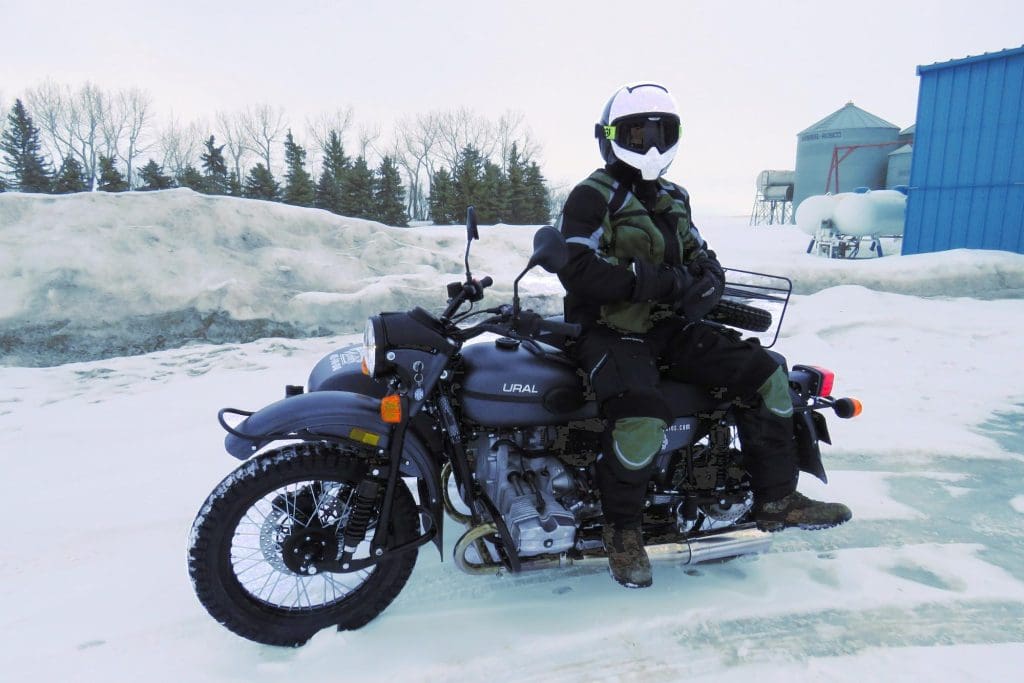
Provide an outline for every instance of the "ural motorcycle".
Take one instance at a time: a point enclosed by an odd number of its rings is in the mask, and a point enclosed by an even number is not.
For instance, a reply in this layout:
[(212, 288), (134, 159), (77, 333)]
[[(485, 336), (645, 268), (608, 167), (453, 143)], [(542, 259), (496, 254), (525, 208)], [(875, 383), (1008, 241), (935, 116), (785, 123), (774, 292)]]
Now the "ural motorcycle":
[[(566, 261), (566, 244), (557, 229), (543, 226), (534, 237), (534, 253), (514, 284), (513, 303), (475, 311), (492, 279), (474, 279), (469, 268), (470, 245), (478, 236), (473, 209), (467, 212), (466, 280), (447, 285), (448, 305), (439, 315), (420, 308), (370, 317), (361, 349), (353, 344), (327, 355), (312, 370), (306, 386), (287, 386), (284, 398), (254, 413), (225, 407), (219, 414), (228, 453), (244, 462), (212, 491), (192, 525), (187, 565), (199, 600), (216, 620), (240, 636), (266, 644), (299, 646), (322, 628), (358, 629), (389, 606), (409, 579), (421, 545), (433, 542), (443, 556), (444, 513), (467, 528), (454, 545), (454, 565), (473, 575), (561, 567), (603, 555), (601, 502), (593, 473), (603, 425), (586, 379), (564, 352), (580, 328), (521, 308), (518, 282), (535, 265), (555, 273)], [(718, 401), (701, 388), (665, 380), (660, 387), (675, 408), (646, 498), (644, 532), (651, 554), (670, 554), (683, 564), (722, 559), (768, 550), (770, 538), (751, 523), (752, 496), (730, 404)], [(821, 409), (830, 408), (843, 419), (859, 412), (857, 400), (831, 397), (832, 372), (799, 364), (789, 371), (801, 468), (825, 480), (817, 442), (831, 442)], [(707, 319), (761, 332), (773, 324), (771, 313), (743, 302), (764, 299), (781, 302), (783, 316), (792, 284), (781, 287), (728, 285), (725, 298)], [(728, 278), (740, 280), (744, 271), (729, 271)]]

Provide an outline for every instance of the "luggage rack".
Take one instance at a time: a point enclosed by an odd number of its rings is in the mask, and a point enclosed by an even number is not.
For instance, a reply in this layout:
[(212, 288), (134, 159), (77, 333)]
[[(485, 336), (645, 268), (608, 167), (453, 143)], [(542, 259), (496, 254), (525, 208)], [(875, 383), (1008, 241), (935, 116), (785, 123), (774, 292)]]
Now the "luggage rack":
[[(733, 268), (724, 268), (726, 275), (726, 283), (722, 300), (731, 301), (764, 311), (771, 315), (771, 325), (758, 338), (764, 348), (771, 348), (777, 342), (783, 320), (793, 288), (792, 281), (787, 277)], [(764, 343), (770, 334), (771, 343)]]

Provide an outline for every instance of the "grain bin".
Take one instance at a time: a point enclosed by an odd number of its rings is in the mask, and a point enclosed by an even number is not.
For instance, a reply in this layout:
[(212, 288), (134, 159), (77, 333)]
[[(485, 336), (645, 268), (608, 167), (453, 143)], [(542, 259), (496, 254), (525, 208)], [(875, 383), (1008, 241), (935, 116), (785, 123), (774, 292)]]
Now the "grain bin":
[[(864, 110), (849, 102), (843, 107), (798, 134), (794, 196), (793, 203), (796, 208), (807, 197), (829, 191), (847, 192), (857, 187), (884, 188), (889, 153), (895, 148), (900, 132), (900, 128)], [(834, 172), (829, 183), (834, 157), (839, 159), (838, 190)]]
[(898, 186), (908, 186), (909, 182), (912, 157), (912, 145), (906, 144), (893, 151), (888, 154), (888, 163), (886, 175), (886, 189), (892, 189)]

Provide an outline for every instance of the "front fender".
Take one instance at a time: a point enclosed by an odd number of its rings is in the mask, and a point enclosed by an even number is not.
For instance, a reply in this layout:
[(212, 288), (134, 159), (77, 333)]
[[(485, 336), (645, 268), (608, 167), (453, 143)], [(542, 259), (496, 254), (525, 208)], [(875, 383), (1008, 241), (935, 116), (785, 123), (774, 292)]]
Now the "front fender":
[[(241, 460), (247, 459), (264, 446), (274, 441), (289, 439), (347, 441), (365, 448), (369, 445), (387, 453), (392, 432), (391, 426), (382, 421), (379, 412), (380, 399), (344, 391), (318, 391), (313, 393), (291, 396), (273, 403), (254, 413), (233, 428), (225, 438), (225, 447), (229, 454)], [(425, 484), (428, 499), (420, 502), (434, 512), (434, 522), (439, 528), (443, 520), (440, 511), (440, 469), (437, 458), (432, 456), (423, 439), (411, 428), (406, 430), (399, 467), (402, 476), (415, 477)]]

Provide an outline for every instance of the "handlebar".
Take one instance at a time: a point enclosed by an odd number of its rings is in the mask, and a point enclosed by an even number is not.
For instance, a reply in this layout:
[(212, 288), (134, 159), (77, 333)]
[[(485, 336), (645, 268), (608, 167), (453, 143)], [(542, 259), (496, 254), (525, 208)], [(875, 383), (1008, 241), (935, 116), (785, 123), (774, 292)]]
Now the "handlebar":
[(470, 279), (463, 283), (450, 283), (448, 287), (449, 299), (448, 305), (441, 317), (441, 321), (449, 321), (452, 316), (466, 300), (477, 302), (483, 299), (485, 289), (493, 284), (492, 277), (486, 276), (480, 280)]
[(538, 331), (561, 335), (574, 338), (581, 334), (582, 326), (578, 324), (567, 323), (543, 319), (540, 319), (537, 327)]

